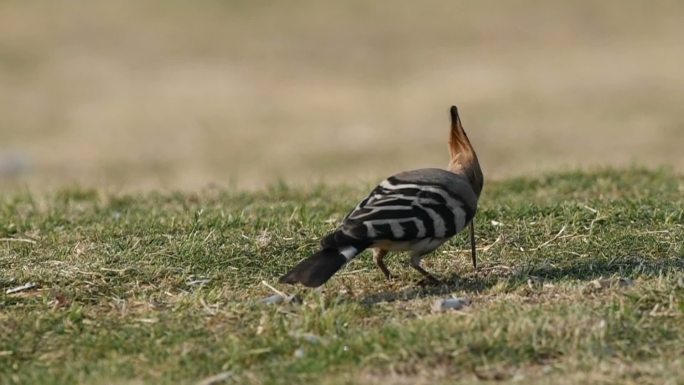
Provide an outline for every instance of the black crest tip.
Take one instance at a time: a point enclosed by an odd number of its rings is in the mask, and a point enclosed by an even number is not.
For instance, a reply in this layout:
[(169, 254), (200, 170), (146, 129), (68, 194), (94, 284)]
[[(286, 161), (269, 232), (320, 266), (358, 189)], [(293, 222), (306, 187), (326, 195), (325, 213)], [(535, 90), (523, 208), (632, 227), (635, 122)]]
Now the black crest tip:
[(454, 123), (455, 122), (459, 120), (458, 108), (455, 106), (451, 106), (450, 111), (451, 119)]

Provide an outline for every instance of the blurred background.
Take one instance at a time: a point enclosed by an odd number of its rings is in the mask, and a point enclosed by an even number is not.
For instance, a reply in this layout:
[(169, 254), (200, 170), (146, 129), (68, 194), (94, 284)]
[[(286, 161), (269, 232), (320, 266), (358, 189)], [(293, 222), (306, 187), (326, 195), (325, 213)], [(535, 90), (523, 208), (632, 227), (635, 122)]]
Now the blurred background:
[(42, 1), (0, 0), (0, 189), (25, 188), (41, 190), (76, 185), (117, 190), (196, 189), (211, 185), (259, 188), (281, 180), (292, 184), (374, 182), (388, 174), (411, 168), (447, 165), (448, 106), (456, 103), (490, 180), (551, 170), (638, 165), (684, 168), (684, 2), (680, 1), (440, 1), (173, 1)]

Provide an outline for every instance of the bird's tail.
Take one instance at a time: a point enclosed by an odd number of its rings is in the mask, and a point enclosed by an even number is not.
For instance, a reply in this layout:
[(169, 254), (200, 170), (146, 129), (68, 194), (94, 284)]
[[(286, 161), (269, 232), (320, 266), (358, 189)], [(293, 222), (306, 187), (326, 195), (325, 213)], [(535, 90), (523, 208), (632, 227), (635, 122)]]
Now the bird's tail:
[(286, 274), (279, 279), (280, 283), (294, 284), (300, 283), (308, 287), (318, 287), (326, 282), (349, 261), (359, 253), (356, 248), (349, 246), (345, 248), (327, 248), (323, 249), (302, 261), (293, 268)]

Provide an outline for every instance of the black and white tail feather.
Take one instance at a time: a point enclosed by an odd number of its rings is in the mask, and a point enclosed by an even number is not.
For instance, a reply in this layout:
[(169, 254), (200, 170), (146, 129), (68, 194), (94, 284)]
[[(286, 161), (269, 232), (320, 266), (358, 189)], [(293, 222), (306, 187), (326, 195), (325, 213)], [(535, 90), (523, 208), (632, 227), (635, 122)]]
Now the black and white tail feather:
[(451, 162), (448, 170), (432, 168), (403, 172), (390, 177), (383, 181), (345, 217), (341, 225), (334, 231), (322, 239), (320, 251), (301, 262), (280, 279), (280, 283), (300, 283), (309, 287), (317, 287), (323, 284), (347, 263), (367, 248), (374, 248), (377, 265), (389, 279), (389, 272), (381, 259), (387, 251), (409, 251), (411, 255), (411, 265), (428, 279), (435, 279), (419, 265), (422, 257), (431, 252), (470, 224), (473, 262), (475, 267), (475, 253), (473, 220), (477, 209), (477, 202), (484, 182), (476, 155), (462, 127), (456, 107), (451, 107), (452, 127), (450, 141)]

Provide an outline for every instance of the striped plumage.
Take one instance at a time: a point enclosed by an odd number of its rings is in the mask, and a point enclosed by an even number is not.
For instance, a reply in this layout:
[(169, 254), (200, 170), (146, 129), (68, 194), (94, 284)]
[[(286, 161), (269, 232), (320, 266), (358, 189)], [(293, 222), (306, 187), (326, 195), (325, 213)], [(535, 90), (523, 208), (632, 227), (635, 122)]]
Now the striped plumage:
[[(428, 279), (436, 280), (419, 265), (422, 257), (434, 250), (463, 229), (470, 223), (471, 228), (476, 211), (478, 198), (482, 188), (482, 176), (476, 156), (461, 125), (456, 108), (451, 108), (452, 125), (450, 147), (452, 158), (449, 171), (435, 168), (421, 169), (399, 173), (384, 180), (345, 217), (341, 225), (321, 240), (321, 251), (302, 261), (279, 280), (284, 283), (300, 283), (313, 288), (324, 283), (345, 264), (367, 248), (374, 248), (374, 260), (386, 277), (390, 279), (390, 273), (384, 264), (383, 257), (389, 251), (410, 251), (411, 265)], [(473, 264), (475, 259), (473, 242)]]
[(357, 227), (361, 226), (361, 230), (367, 239), (389, 239), (395, 241), (409, 241), (426, 237), (439, 238), (451, 237), (460, 231), (473, 218), (477, 203), (477, 198), (465, 178), (441, 169), (430, 168), (404, 172), (393, 176), (383, 181), (351, 212), (346, 216), (339, 230), (350, 236), (358, 235)]

